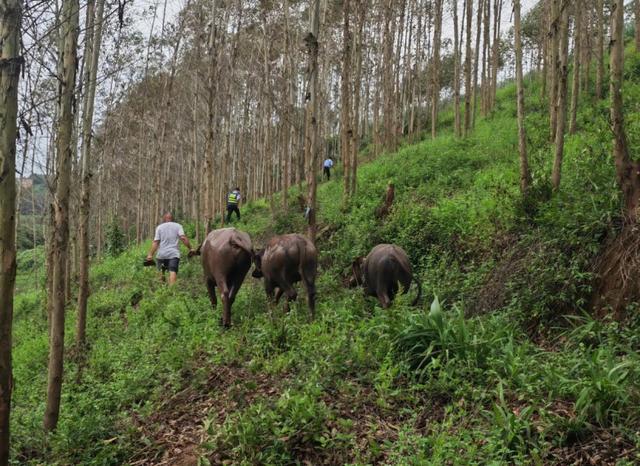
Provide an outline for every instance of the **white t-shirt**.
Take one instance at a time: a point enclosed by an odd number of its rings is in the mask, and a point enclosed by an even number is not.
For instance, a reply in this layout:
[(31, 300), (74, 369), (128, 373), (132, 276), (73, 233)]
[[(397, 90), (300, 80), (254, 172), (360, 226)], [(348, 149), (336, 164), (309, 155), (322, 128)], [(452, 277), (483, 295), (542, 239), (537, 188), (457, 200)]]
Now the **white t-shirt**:
[(326, 159), (324, 162), (324, 167), (327, 168), (332, 168), (334, 164), (332, 160), (330, 159)]
[(156, 259), (167, 259), (180, 258), (179, 243), (180, 237), (185, 235), (183, 228), (180, 224), (173, 222), (165, 222), (158, 226), (155, 233), (154, 241), (159, 241), (159, 248), (156, 255)]

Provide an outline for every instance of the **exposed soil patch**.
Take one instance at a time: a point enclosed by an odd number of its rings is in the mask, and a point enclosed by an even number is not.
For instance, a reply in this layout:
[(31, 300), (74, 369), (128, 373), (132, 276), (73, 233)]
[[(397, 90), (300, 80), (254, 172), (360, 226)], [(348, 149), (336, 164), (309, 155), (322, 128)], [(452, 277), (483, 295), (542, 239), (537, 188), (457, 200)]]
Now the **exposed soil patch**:
[(135, 416), (134, 423), (141, 437), (141, 448), (129, 462), (133, 466), (196, 466), (200, 453), (199, 446), (205, 440), (206, 434), (204, 425), (206, 420), (211, 420), (215, 423), (222, 423), (229, 414), (250, 404), (258, 397), (274, 397), (279, 395), (284, 378), (277, 380), (273, 377), (265, 374), (253, 374), (243, 367), (233, 366), (215, 366), (205, 383), (197, 386), (190, 385), (162, 403), (154, 414), (143, 419)]
[(475, 299), (469, 301), (476, 304), (474, 307), (468, 309), (468, 315), (478, 315), (487, 313), (500, 308), (506, 305), (510, 296), (508, 284), (512, 278), (522, 272), (526, 265), (526, 260), (530, 249), (520, 246), (516, 237), (512, 235), (505, 235), (496, 239), (491, 250), (497, 252), (496, 265), (488, 274)]
[(591, 434), (585, 439), (577, 439), (569, 445), (552, 449), (547, 458), (549, 464), (563, 465), (588, 466), (594, 465), (603, 466), (614, 466), (624, 459), (633, 462), (637, 461), (637, 451), (632, 442), (622, 436), (617, 435), (608, 430), (600, 429), (589, 433)]
[(629, 223), (622, 226), (618, 234), (613, 235), (604, 245), (601, 253), (595, 261), (594, 268), (596, 279), (591, 305), (596, 315), (600, 317), (610, 314), (612, 310), (614, 315), (618, 319), (624, 318), (624, 311), (630, 303), (637, 302), (640, 298), (640, 245), (640, 225), (636, 223)]

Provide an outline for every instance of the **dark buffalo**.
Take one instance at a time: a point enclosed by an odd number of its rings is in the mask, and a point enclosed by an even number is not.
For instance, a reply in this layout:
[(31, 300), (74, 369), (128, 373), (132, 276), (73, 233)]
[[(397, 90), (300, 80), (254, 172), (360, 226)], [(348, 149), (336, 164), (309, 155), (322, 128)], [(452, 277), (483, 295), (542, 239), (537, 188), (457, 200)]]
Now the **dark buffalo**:
[(270, 240), (264, 249), (257, 252), (254, 257), (255, 268), (252, 275), (255, 279), (264, 277), (265, 289), (268, 297), (277, 303), (284, 292), (286, 296), (285, 308), (288, 312), (288, 304), (297, 298), (297, 293), (294, 287), (295, 282), (303, 281), (307, 291), (308, 301), (312, 319), (315, 315), (315, 301), (316, 295), (315, 280), (317, 272), (318, 255), (315, 246), (304, 236), (297, 234), (289, 234), (274, 237)]
[(231, 323), (231, 307), (248, 271), (251, 267), (253, 252), (251, 240), (247, 233), (231, 228), (225, 228), (211, 231), (208, 235), (200, 248), (205, 279), (211, 303), (215, 310), (217, 303), (215, 287), (219, 288), (223, 304), (222, 323), (224, 327), (229, 327)]
[(367, 296), (374, 296), (378, 298), (381, 306), (385, 309), (389, 307), (399, 289), (398, 282), (402, 285), (404, 293), (408, 292), (411, 282), (415, 281), (418, 288), (418, 294), (412, 304), (416, 305), (421, 296), (421, 287), (420, 282), (414, 279), (410, 262), (406, 252), (398, 246), (390, 244), (380, 244), (373, 248), (366, 258), (360, 257), (355, 260), (352, 265), (355, 284), (363, 286)]

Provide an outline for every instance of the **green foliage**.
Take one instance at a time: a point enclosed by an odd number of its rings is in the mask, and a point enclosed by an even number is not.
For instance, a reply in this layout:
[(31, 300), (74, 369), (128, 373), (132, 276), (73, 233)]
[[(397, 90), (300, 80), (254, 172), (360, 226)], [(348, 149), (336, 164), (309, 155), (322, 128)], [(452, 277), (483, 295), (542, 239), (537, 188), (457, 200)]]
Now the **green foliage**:
[[(107, 233), (107, 256), (92, 263), (87, 353), (82, 359), (72, 350), (75, 320), (71, 305), (67, 316), (65, 378), (60, 426), (53, 435), (41, 433), (48, 349), (45, 299), (41, 287), (44, 251), (21, 251), (15, 308), (14, 361), (13, 459), (16, 464), (124, 464), (137, 454), (160, 454), (161, 449), (141, 426), (159, 411), (171, 422), (169, 406), (192, 389), (202, 398), (211, 397), (211, 412), (193, 422), (206, 428), (200, 463), (287, 464), (553, 464), (566, 452), (576, 452), (582, 440), (613, 434), (627, 446), (629, 465), (639, 461), (632, 446), (640, 444), (639, 375), (640, 319), (635, 302), (629, 308), (631, 319), (624, 323), (590, 317), (587, 312), (593, 284), (593, 263), (621, 207), (612, 162), (607, 101), (593, 101), (593, 88), (586, 90), (578, 114), (579, 132), (566, 140), (561, 191), (550, 190), (552, 148), (549, 142), (547, 105), (532, 74), (527, 93), (527, 134), (534, 186), (525, 200), (519, 193), (514, 85), (499, 90), (496, 110), (486, 119), (478, 119), (474, 133), (461, 141), (445, 129), (439, 138), (417, 141), (360, 166), (357, 192), (347, 205), (342, 198), (342, 179), (318, 185), (320, 265), (317, 318), (310, 320), (303, 293), (288, 314), (267, 303), (261, 283), (248, 277), (233, 307), (233, 329), (224, 332), (218, 327), (219, 309), (212, 310), (203, 285), (199, 260), (182, 260), (177, 288), (169, 289), (159, 281), (156, 270), (139, 264), (149, 244), (127, 249), (123, 232), (114, 220)], [(390, 310), (383, 310), (360, 290), (344, 290), (342, 281), (352, 259), (384, 241), (405, 247), (426, 294), (439, 296), (428, 309), (408, 307), (411, 296), (400, 295)], [(281, 195), (242, 205), (242, 220), (233, 225), (248, 232), (258, 248), (274, 233), (303, 232), (306, 226), (297, 201), (298, 187), (289, 192), (289, 209), (281, 209)], [(629, 47), (625, 67), (625, 114), (632, 154), (640, 151), (640, 56)], [(394, 183), (396, 197), (388, 217), (375, 217), (388, 183)], [(212, 387), (222, 368), (235, 375)], [(184, 221), (187, 235), (195, 237), (195, 225)], [(453, 111), (445, 110), (441, 122), (450, 122)], [(369, 146), (361, 156), (373, 155)]]
[(115, 257), (121, 254), (126, 249), (126, 242), (124, 234), (117, 219), (113, 217), (107, 228), (105, 235), (106, 241), (105, 248), (107, 255)]
[(247, 410), (231, 415), (221, 427), (210, 424), (208, 431), (211, 436), (212, 449), (222, 451), (234, 464), (291, 464), (302, 450), (313, 448), (331, 448), (326, 424), (330, 414), (326, 405), (317, 399), (317, 394), (292, 392), (287, 390), (273, 403), (262, 401), (255, 402)]

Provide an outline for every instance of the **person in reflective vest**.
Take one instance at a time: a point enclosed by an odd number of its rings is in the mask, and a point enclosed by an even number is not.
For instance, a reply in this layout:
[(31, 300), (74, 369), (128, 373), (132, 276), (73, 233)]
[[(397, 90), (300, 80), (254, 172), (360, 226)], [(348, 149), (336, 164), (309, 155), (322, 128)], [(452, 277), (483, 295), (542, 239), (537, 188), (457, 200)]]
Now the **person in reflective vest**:
[(232, 213), (236, 212), (238, 220), (240, 219), (239, 203), (241, 199), (240, 189), (241, 188), (237, 187), (227, 195), (227, 217), (226, 222), (230, 224)]

